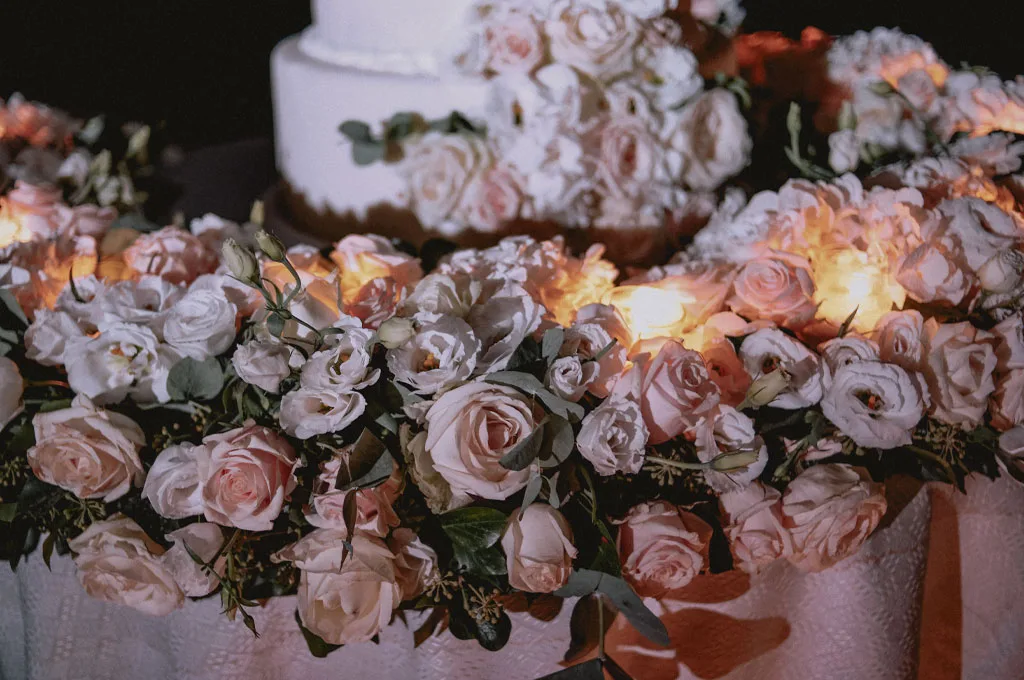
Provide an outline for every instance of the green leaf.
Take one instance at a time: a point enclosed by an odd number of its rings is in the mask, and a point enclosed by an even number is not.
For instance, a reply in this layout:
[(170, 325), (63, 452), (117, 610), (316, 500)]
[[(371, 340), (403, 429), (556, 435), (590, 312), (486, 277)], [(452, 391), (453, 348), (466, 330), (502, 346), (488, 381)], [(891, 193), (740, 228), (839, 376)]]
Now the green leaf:
[(271, 335), (279, 338), (283, 332), (286, 321), (282, 316), (276, 313), (273, 313), (267, 318), (266, 323), (267, 328)]
[(499, 460), (500, 465), (508, 470), (521, 471), (527, 469), (538, 458), (543, 450), (545, 435), (546, 420), (535, 427), (533, 431), (526, 437), (519, 441), (513, 449)]
[(484, 549), (470, 549), (463, 546), (453, 546), (453, 555), (457, 563), (471, 573), (482, 576), (499, 576), (507, 573), (507, 565), (504, 553), (499, 546), (495, 545)]
[(172, 400), (177, 401), (197, 400), (202, 401), (214, 399), (220, 394), (224, 384), (224, 374), (219, 362), (214, 358), (210, 358), (204, 361), (198, 361), (190, 357), (186, 357), (173, 366), (169, 373), (167, 381), (167, 388)]
[(47, 536), (42, 545), (42, 559), (47, 568), (52, 571), (51, 560), (56, 541), (56, 534), (52, 532), (47, 535)]
[(480, 645), (489, 651), (497, 651), (503, 648), (508, 641), (511, 631), (512, 624), (510, 618), (503, 610), (495, 623), (488, 621), (477, 621), (477, 627), (476, 638)]
[(499, 540), (507, 522), (507, 516), (499, 510), (485, 507), (467, 507), (454, 510), (439, 516), (440, 523), (443, 529), (455, 545), (463, 546), (473, 549), (483, 549), (495, 545)]
[(9, 502), (5, 503), (0, 503), (0, 522), (10, 523), (14, 520), (17, 514), (18, 504), (17, 502)]
[(545, 454), (551, 454), (542, 463), (542, 467), (556, 467), (569, 458), (575, 448), (575, 435), (571, 425), (566, 419), (556, 415), (552, 415), (545, 419), (545, 444), (544, 448)]
[(342, 123), (339, 127), (340, 133), (354, 142), (373, 142), (374, 138), (370, 126), (364, 122), (353, 120), (349, 120)]
[(427, 125), (422, 116), (412, 112), (400, 112), (393, 115), (387, 123), (385, 127), (385, 140), (389, 142), (397, 142), (422, 131)]
[(583, 407), (561, 398), (547, 390), (537, 377), (531, 374), (517, 371), (500, 371), (486, 376), (486, 381), (491, 383), (504, 385), (518, 389), (527, 395), (539, 399), (550, 412), (567, 419), (571, 417), (577, 421), (582, 419), (585, 413)]
[[(527, 337), (516, 349), (506, 368), (506, 371), (514, 371), (527, 370), (543, 361), (542, 348), (539, 343), (531, 337)], [(540, 369), (544, 369), (541, 365), (536, 367)]]
[(599, 591), (608, 597), (612, 603), (629, 621), (634, 628), (652, 642), (660, 646), (668, 647), (671, 643), (667, 630), (661, 620), (656, 616), (644, 605), (642, 600), (624, 580), (603, 573), (600, 580)]
[(848, 333), (856, 316), (859, 311), (859, 304), (843, 322), (838, 331), (837, 337), (842, 338)]
[(353, 162), (358, 166), (367, 166), (375, 163), (384, 161), (387, 154), (387, 146), (381, 142), (361, 142), (354, 142), (352, 148), (352, 154)]
[(0, 302), (19, 320), (27, 327), (29, 324), (27, 317), (11, 291), (5, 288), (0, 288)]
[(544, 334), (541, 345), (542, 356), (549, 365), (556, 360), (564, 342), (565, 334), (565, 330), (560, 327), (549, 328)]
[(555, 595), (565, 598), (574, 597), (580, 597), (591, 594), (596, 591), (604, 574), (592, 570), (584, 569), (579, 569), (572, 572), (565, 586), (556, 591)]
[[(579, 599), (572, 611), (570, 622), (570, 645), (563, 659), (564, 663), (573, 663), (598, 647), (601, 634), (599, 622), (603, 617), (604, 633), (610, 628), (616, 618), (616, 613), (605, 598), (590, 594)], [(598, 612), (603, 606), (604, 612)]]
[(394, 460), (384, 443), (368, 429), (364, 429), (354, 446), (347, 460), (347, 465), (340, 470), (336, 482), (336, 488), (341, 491), (345, 491), (357, 488), (368, 488), (378, 486), (391, 476), (394, 468)]
[(308, 648), (312, 655), (317, 658), (324, 658), (337, 649), (341, 648), (341, 645), (336, 645), (328, 643), (314, 633), (307, 629), (302, 623), (301, 619), (297, 611), (295, 613), (295, 620), (306, 642)]
[(540, 678), (539, 680), (605, 680), (604, 667), (603, 661), (599, 658), (595, 658), (586, 662), (579, 664)]
[(522, 514), (537, 498), (542, 488), (544, 480), (543, 476), (537, 474), (532, 476), (526, 487), (520, 510), (520, 518)]

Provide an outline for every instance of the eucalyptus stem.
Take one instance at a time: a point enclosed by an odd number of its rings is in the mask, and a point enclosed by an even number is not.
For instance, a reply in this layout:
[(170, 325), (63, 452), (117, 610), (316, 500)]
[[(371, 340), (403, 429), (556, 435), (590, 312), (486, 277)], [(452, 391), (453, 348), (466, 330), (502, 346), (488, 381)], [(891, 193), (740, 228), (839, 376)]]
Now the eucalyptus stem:
[(948, 462), (940, 456), (922, 447), (914, 445), (909, 445), (904, 447), (919, 457), (928, 460), (937, 464), (942, 468), (950, 484), (956, 484), (956, 476)]
[(604, 660), (606, 656), (605, 645), (604, 605), (603, 596), (599, 593), (595, 593), (598, 606), (598, 628), (599, 632), (598, 645), (598, 658)]

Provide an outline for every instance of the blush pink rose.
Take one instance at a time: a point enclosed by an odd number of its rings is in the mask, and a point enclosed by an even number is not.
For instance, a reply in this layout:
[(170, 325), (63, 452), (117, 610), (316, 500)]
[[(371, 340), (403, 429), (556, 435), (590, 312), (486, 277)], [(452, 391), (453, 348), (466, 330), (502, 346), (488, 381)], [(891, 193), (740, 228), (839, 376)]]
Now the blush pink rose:
[(480, 175), (468, 188), (459, 209), (469, 226), (486, 233), (497, 233), (501, 227), (519, 216), (525, 194), (524, 186), (525, 180), (513, 168), (502, 165), (494, 165)]
[(791, 534), (785, 526), (781, 508), (781, 496), (780, 491), (755, 481), (744, 489), (731, 491), (722, 495), (720, 501), (726, 520), (724, 527), (736, 565), (746, 573), (755, 573), (778, 559), (790, 556), (793, 550)]
[(86, 397), (78, 396), (69, 408), (37, 414), (33, 420), (36, 444), (27, 451), (28, 462), (34, 473), (41, 480), (72, 492), (77, 498), (90, 499), (101, 498), (109, 502), (124, 496), (133, 487), (142, 485), (145, 475), (138, 453), (146, 441), (145, 434), (136, 422), (126, 416), (96, 407)]
[(393, 531), (388, 542), (389, 547), (395, 555), (395, 565), (397, 581), (402, 591), (402, 600), (414, 598), (420, 595), (439, 578), (438, 557), (433, 548), (423, 543), (412, 530), (404, 527)]
[(1000, 431), (1006, 431), (1024, 423), (1024, 369), (1016, 369), (1010, 371), (999, 380), (996, 390), (991, 400), (990, 407), (992, 418), (992, 426)]
[(394, 278), (386, 277), (373, 279), (361, 287), (352, 298), (345, 303), (345, 313), (360, 320), (364, 328), (375, 329), (379, 328), (382, 323), (395, 315), (396, 309), (403, 299), (405, 289)]
[(998, 337), (997, 354), (998, 361), (997, 369), (1002, 372), (1018, 369), (1024, 369), (1024, 315), (1018, 313), (1004, 319), (991, 330)]
[(346, 298), (373, 279), (384, 278), (394, 279), (398, 286), (403, 288), (415, 284), (423, 275), (418, 259), (397, 249), (388, 239), (375, 235), (349, 235), (337, 243), (330, 256), (341, 270), (341, 284)]
[(903, 262), (897, 274), (897, 280), (914, 300), (925, 303), (933, 302), (957, 306), (966, 298), (974, 282), (973, 277), (967, 269), (957, 248), (945, 239), (937, 239), (921, 245), (911, 252)]
[(707, 566), (708, 546), (713, 529), (697, 516), (665, 501), (655, 501), (634, 506), (621, 523), (618, 538), (618, 547), (624, 577), (641, 597), (660, 597), (685, 586)]
[(202, 274), (212, 273), (217, 268), (217, 256), (196, 237), (187, 231), (174, 226), (169, 226), (152, 233), (140, 235), (123, 253), (124, 260), (128, 267), (139, 275), (153, 274), (173, 283), (182, 284), (190, 283)]
[(699, 353), (686, 349), (681, 342), (673, 340), (666, 343), (652, 360), (645, 362), (641, 392), (641, 403), (644, 420), (650, 433), (649, 443), (656, 444), (670, 440), (696, 425), (699, 419), (709, 415), (718, 407), (720, 400), (719, 388), (712, 379), (703, 358)]
[(766, 255), (750, 261), (742, 267), (733, 283), (732, 293), (727, 300), (727, 305), (736, 313), (750, 320), (761, 319), (770, 320), (783, 327), (797, 329), (805, 325), (816, 315), (817, 306), (813, 299), (814, 285), (809, 262), (803, 258), (780, 251), (770, 251)]
[(486, 67), (499, 74), (529, 74), (546, 58), (546, 48), (544, 39), (537, 24), (528, 13), (512, 11), (503, 14), (496, 20), (488, 24), (483, 31), (484, 48), (486, 55)]
[(736, 352), (734, 345), (726, 337), (720, 337), (705, 342), (705, 346), (701, 353), (708, 367), (710, 377), (718, 387), (721, 394), (721, 403), (734, 407), (742, 403), (752, 382)]
[(572, 542), (573, 536), (570, 524), (560, 512), (545, 503), (533, 503), (521, 513), (514, 511), (501, 538), (501, 544), (506, 556), (509, 583), (512, 587), (525, 592), (550, 593), (562, 587), (568, 580), (577, 551)]
[(396, 464), (391, 475), (384, 483), (372, 488), (347, 491), (339, 491), (335, 486), (339, 473), (345, 465), (346, 451), (344, 455), (336, 456), (322, 465), (322, 470), (314, 485), (306, 518), (315, 527), (345, 529), (344, 506), (348, 494), (356, 493), (356, 527), (370, 534), (385, 538), (392, 527), (398, 526), (399, 520), (392, 506), (402, 492), (404, 475)]
[(843, 464), (820, 464), (806, 470), (790, 483), (782, 499), (782, 510), (785, 526), (791, 533), (793, 544), (793, 553), (789, 558), (792, 563), (804, 571), (816, 572), (821, 571), (856, 553), (875, 529), (887, 509), (883, 486), (873, 482), (865, 469)]
[(285, 500), (297, 484), (293, 473), (299, 463), (291, 446), (283, 437), (273, 430), (255, 425), (247, 425), (224, 433), (210, 436), (196, 450), (205, 515), (208, 520), (223, 525), (254, 531), (268, 531), (280, 513)]
[(994, 372), (997, 364), (996, 341), (994, 334), (978, 329), (968, 322), (941, 324), (930, 318), (924, 326), (924, 346), (926, 361), (923, 371), (927, 381), (935, 417), (947, 423), (971, 429), (981, 424), (985, 413), (989, 396), (996, 390)]

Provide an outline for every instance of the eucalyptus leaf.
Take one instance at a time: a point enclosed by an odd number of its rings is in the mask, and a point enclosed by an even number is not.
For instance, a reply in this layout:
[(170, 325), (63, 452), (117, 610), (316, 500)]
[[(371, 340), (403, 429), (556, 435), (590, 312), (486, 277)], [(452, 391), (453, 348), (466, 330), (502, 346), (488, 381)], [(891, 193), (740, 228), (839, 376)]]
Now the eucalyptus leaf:
[(526, 470), (542, 454), (545, 438), (545, 429), (546, 421), (542, 421), (529, 435), (518, 442), (513, 449), (499, 460), (500, 465), (506, 469), (516, 471)]
[(546, 330), (542, 338), (541, 349), (543, 358), (550, 364), (556, 360), (564, 342), (565, 334), (565, 330), (559, 326)]
[(283, 332), (286, 321), (282, 316), (276, 313), (273, 313), (267, 318), (266, 323), (267, 328), (271, 335), (279, 338)]
[[(580, 597), (573, 609), (570, 620), (570, 646), (563, 658), (564, 663), (573, 663), (598, 647), (602, 632), (598, 623), (603, 619), (604, 629), (606, 633), (615, 620), (616, 612), (608, 603), (606, 599), (593, 594)], [(604, 611), (600, 612), (601, 607)]]
[(646, 608), (642, 600), (624, 580), (603, 573), (600, 580), (599, 591), (606, 595), (619, 612), (624, 615), (634, 628), (652, 642), (660, 646), (668, 647), (671, 643), (667, 630), (659, 618)]
[(520, 510), (520, 518), (525, 511), (538, 497), (543, 485), (544, 479), (540, 474), (533, 475), (526, 487)]
[(563, 417), (552, 415), (545, 420), (545, 452), (551, 454), (550, 458), (556, 466), (569, 458), (575, 447), (575, 436), (571, 424)]
[(339, 473), (336, 482), (336, 488), (341, 491), (345, 491), (356, 488), (368, 488), (378, 486), (391, 476), (394, 468), (394, 459), (388, 451), (386, 445), (368, 429), (364, 429)]
[(518, 389), (528, 395), (538, 398), (550, 412), (567, 419), (571, 416), (577, 421), (582, 419), (585, 413), (582, 406), (568, 401), (548, 391), (537, 377), (531, 374), (517, 371), (500, 371), (486, 376), (486, 381), (491, 383), (504, 385)]
[(384, 161), (387, 155), (387, 145), (382, 142), (376, 141), (367, 142), (361, 141), (353, 142), (352, 151), (353, 162), (358, 166), (366, 166)]
[(353, 120), (349, 120), (342, 123), (339, 127), (341, 134), (354, 142), (371, 142), (375, 140), (370, 127), (366, 122)]
[(186, 357), (174, 365), (169, 372), (167, 383), (168, 392), (172, 400), (179, 401), (198, 400), (202, 401), (216, 398), (221, 392), (224, 382), (224, 374), (219, 362), (214, 358), (210, 358), (204, 361), (199, 361), (190, 357)]
[(20, 321), (27, 327), (29, 322), (20, 304), (9, 289), (4, 288), (0, 288), (0, 302)]

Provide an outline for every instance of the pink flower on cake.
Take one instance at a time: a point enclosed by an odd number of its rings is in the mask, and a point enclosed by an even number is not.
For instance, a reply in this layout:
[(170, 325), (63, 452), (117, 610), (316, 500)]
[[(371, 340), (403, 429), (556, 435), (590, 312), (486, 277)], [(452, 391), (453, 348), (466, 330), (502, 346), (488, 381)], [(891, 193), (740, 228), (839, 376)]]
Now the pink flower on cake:
[(139, 458), (139, 451), (145, 443), (145, 434), (136, 422), (123, 415), (97, 408), (86, 397), (78, 396), (69, 408), (38, 414), (33, 420), (36, 444), (27, 452), (28, 462), (34, 474), (43, 481), (71, 491), (77, 498), (88, 499), (100, 498), (110, 503), (125, 495), (133, 486), (141, 486), (146, 475)]
[(525, 201), (525, 180), (514, 168), (501, 164), (496, 164), (487, 169), (468, 188), (458, 211), (464, 218), (467, 226), (486, 233), (497, 233), (506, 225), (519, 217)]
[(483, 139), (470, 135), (446, 135), (432, 132), (417, 140), (405, 145), (405, 156), (398, 169), (407, 182), (411, 208), (424, 227), (446, 233), (453, 225), (457, 208), (463, 203), (465, 194), (471, 185), (491, 163), (491, 153)]
[(784, 525), (780, 491), (756, 481), (743, 489), (731, 491), (721, 495), (720, 502), (726, 521), (724, 528), (736, 565), (746, 573), (754, 573), (777, 560), (791, 555), (793, 550), (792, 539), (789, 531)]
[(733, 283), (732, 293), (726, 303), (732, 311), (748, 319), (764, 319), (773, 321), (783, 327), (799, 329), (813, 318), (818, 308), (813, 299), (814, 285), (809, 262), (802, 258), (780, 251), (770, 251), (763, 256), (747, 262), (739, 271)]
[(874, 334), (879, 348), (879, 356), (883, 362), (899, 365), (909, 371), (916, 371), (920, 369), (923, 358), (923, 341), (924, 319), (921, 313), (915, 310), (888, 312), (876, 325)]
[(163, 517), (174, 519), (180, 519), (203, 514), (202, 492), (200, 485), (197, 452), (197, 445), (186, 442), (165, 448), (157, 457), (147, 475), (142, 494), (151, 504), (156, 512)]
[(699, 190), (713, 190), (748, 164), (752, 145), (747, 129), (747, 124), (739, 109), (735, 95), (725, 89), (712, 89), (690, 103), (675, 117), (671, 119), (668, 132), (672, 140), (672, 146), (682, 153), (686, 161), (683, 173), (683, 181), (689, 188)]
[(21, 413), (23, 406), (22, 398), (24, 389), (24, 382), (17, 365), (14, 361), (6, 357), (0, 357), (0, 432), (16, 416)]
[[(596, 174), (616, 197), (636, 198), (650, 190), (652, 184), (669, 181), (663, 163), (664, 151), (658, 140), (654, 137), (646, 120), (638, 115), (624, 115), (608, 119), (598, 130), (598, 152)], [(632, 220), (638, 219), (633, 215)]]
[(521, 512), (513, 511), (501, 540), (501, 545), (506, 557), (509, 582), (512, 587), (526, 592), (551, 593), (565, 585), (572, 570), (572, 562), (578, 553), (572, 542), (573, 536), (570, 524), (560, 512), (545, 503), (534, 503)]
[(757, 331), (745, 338), (740, 348), (739, 354), (750, 377), (755, 381), (776, 371), (781, 371), (786, 385), (768, 405), (776, 408), (789, 409), (799, 409), (814, 405), (821, 400), (830, 381), (830, 372), (827, 365), (821, 361), (820, 357), (809, 350), (801, 343), (777, 329), (766, 328)]
[(210, 436), (196, 450), (205, 516), (208, 520), (224, 525), (254, 531), (268, 531), (280, 513), (284, 502), (296, 485), (294, 470), (299, 464), (291, 445), (273, 430), (255, 425), (248, 425), (224, 433)]
[(546, 44), (539, 27), (533, 17), (525, 12), (513, 10), (499, 13), (483, 27), (482, 33), (485, 62), (483, 66), (501, 75), (516, 74), (529, 74), (546, 59)]
[(842, 464), (821, 464), (807, 469), (795, 478), (787, 488), (782, 500), (782, 514), (793, 539), (793, 554), (789, 557), (790, 561), (804, 571), (816, 572), (821, 571), (856, 553), (875, 529), (887, 509), (883, 486), (873, 482), (865, 469)]
[(1024, 423), (1024, 369), (1014, 369), (1002, 376), (998, 383), (990, 404), (990, 409), (992, 416), (992, 425), (996, 430), (1005, 431)]
[(545, 28), (550, 40), (550, 50), (554, 60), (570, 65), (595, 78), (608, 79), (629, 71), (633, 64), (633, 51), (640, 37), (640, 27), (634, 16), (626, 12), (619, 6), (605, 3), (581, 4), (565, 0), (556, 0), (549, 9)]
[(832, 384), (820, 404), (824, 415), (859, 446), (871, 448), (890, 449), (911, 444), (913, 430), (924, 416), (926, 405), (919, 391), (918, 381), (899, 366), (869, 360), (851, 363), (838, 367), (832, 378)]
[(139, 274), (155, 274), (173, 283), (189, 283), (201, 274), (210, 273), (216, 269), (217, 263), (216, 254), (208, 249), (200, 240), (185, 230), (173, 226), (169, 226), (152, 233), (140, 235), (123, 253), (124, 260), (128, 267)]
[(402, 591), (402, 600), (409, 600), (422, 594), (428, 587), (439, 579), (438, 556), (433, 549), (421, 541), (411, 529), (400, 528), (393, 531), (388, 542), (389, 547), (395, 555), (395, 568), (397, 581)]
[(696, 425), (699, 419), (710, 415), (719, 406), (720, 398), (718, 386), (712, 381), (705, 362), (699, 353), (686, 349), (680, 342), (672, 340), (666, 343), (655, 357), (644, 364), (643, 383), (641, 393), (643, 417), (650, 432), (650, 444), (657, 444), (670, 440)]
[(154, 615), (165, 615), (182, 606), (185, 595), (176, 582), (173, 573), (159, 560), (165, 551), (144, 532), (136, 522), (118, 513), (107, 520), (92, 523), (83, 533), (69, 542), (82, 586), (91, 597), (108, 602), (126, 605), (144, 613)]
[(924, 346), (926, 361), (923, 371), (927, 380), (935, 418), (970, 430), (982, 423), (989, 397), (995, 390), (994, 372), (997, 363), (995, 335), (976, 328), (968, 322), (941, 324), (930, 318), (924, 326)]
[(425, 418), (427, 434), (425, 450), (432, 460), (436, 470), (451, 486), (452, 491), (497, 500), (504, 500), (526, 486), (532, 473), (530, 468), (520, 471), (506, 470), (498, 461), (534, 430), (541, 419), (538, 407), (512, 387), (475, 382), (450, 390), (437, 399), (427, 412)]
[(641, 597), (662, 597), (689, 584), (708, 565), (708, 547), (713, 529), (696, 515), (663, 501), (655, 501), (634, 506), (622, 521), (618, 536), (618, 547), (624, 577)]
[[(352, 551), (340, 569), (312, 570), (302, 567), (298, 596), (298, 612), (303, 625), (328, 643), (338, 645), (368, 641), (380, 632), (390, 621), (393, 613), (402, 600), (403, 592), (398, 582), (395, 555), (381, 539), (358, 531), (351, 539)], [(343, 544), (339, 540), (333, 545), (325, 545), (321, 549), (340, 553)]]

